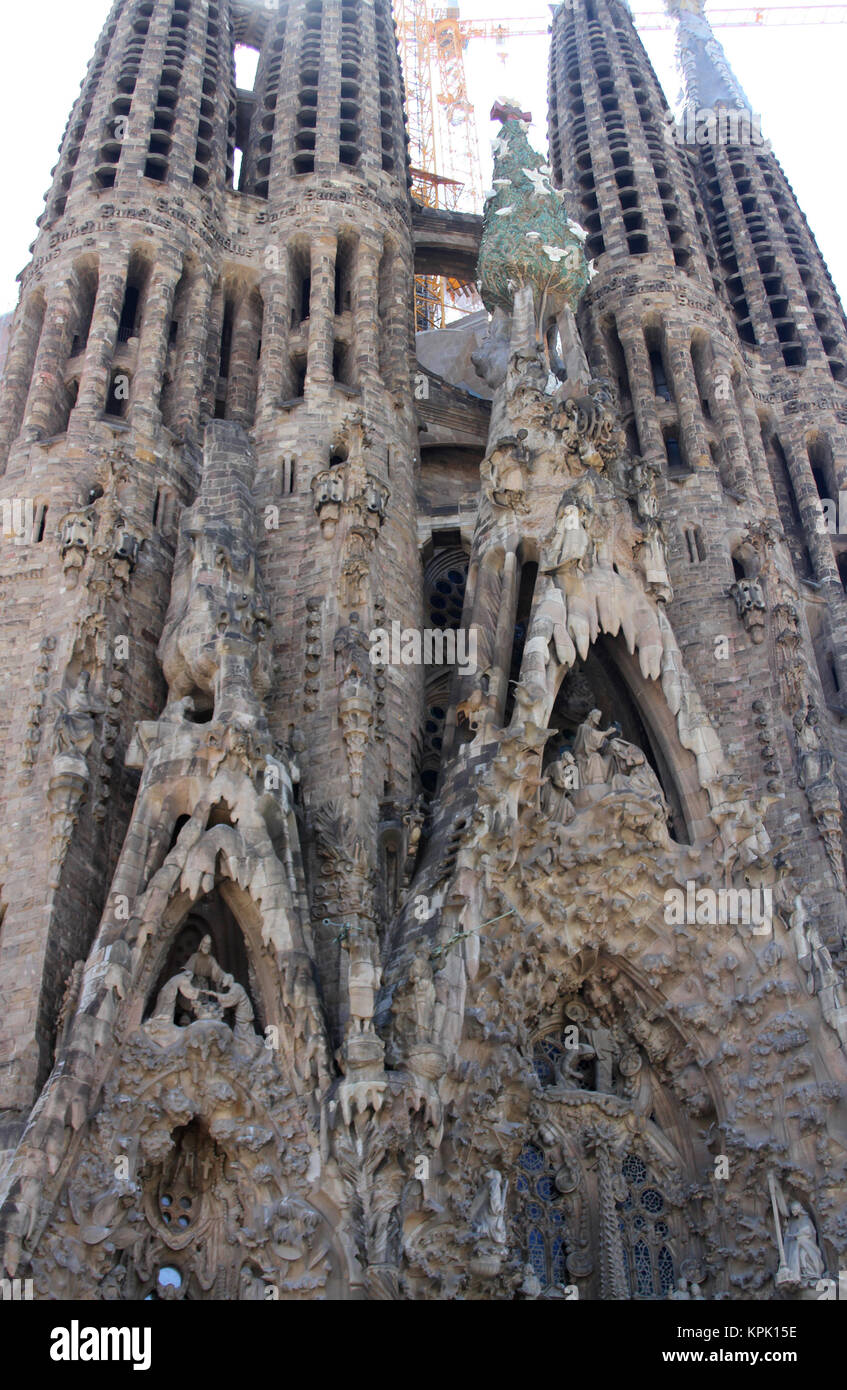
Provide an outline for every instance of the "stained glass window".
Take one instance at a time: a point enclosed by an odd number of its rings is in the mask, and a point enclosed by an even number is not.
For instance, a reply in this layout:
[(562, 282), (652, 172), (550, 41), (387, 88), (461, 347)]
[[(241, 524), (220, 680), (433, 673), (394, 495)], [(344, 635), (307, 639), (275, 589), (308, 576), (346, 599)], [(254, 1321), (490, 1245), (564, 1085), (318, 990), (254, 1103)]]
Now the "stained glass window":
[(555, 1083), (557, 1070), (560, 1067), (564, 1051), (561, 1041), (556, 1035), (550, 1035), (539, 1040), (535, 1045), (533, 1051), (533, 1061), (537, 1077), (542, 1086), (550, 1086)]
[(553, 1166), (548, 1163), (542, 1150), (535, 1145), (527, 1144), (519, 1156), (519, 1172), (515, 1181), (515, 1189), (520, 1199), (519, 1218), (526, 1232), (525, 1239), (526, 1257), (543, 1286), (547, 1288), (554, 1284), (564, 1285), (568, 1282), (564, 1233), (566, 1218), (565, 1202), (555, 1185)]
[(636, 1241), (633, 1250), (634, 1263), (637, 1282), (637, 1291), (641, 1296), (651, 1297), (654, 1292), (652, 1263), (648, 1246), (643, 1238)]
[(626, 1277), (632, 1297), (656, 1299), (666, 1296), (675, 1286), (674, 1257), (669, 1239), (670, 1229), (665, 1215), (666, 1203), (662, 1193), (652, 1180), (647, 1166), (641, 1158), (631, 1154), (622, 1159), (621, 1173), (627, 1185), (627, 1192), (617, 1203)]

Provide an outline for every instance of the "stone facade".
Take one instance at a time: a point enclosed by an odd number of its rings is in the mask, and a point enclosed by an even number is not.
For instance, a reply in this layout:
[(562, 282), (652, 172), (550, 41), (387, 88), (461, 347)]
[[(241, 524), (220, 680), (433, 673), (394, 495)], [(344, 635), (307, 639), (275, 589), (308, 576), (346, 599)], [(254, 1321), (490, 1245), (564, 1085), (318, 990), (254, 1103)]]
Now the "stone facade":
[[(554, 15), (550, 62), (550, 164), (528, 147), (523, 113), (503, 103), (485, 219), (420, 210), (410, 203), (399, 61), (388, 0), (116, 0), (68, 124), (11, 333), (0, 407), (5, 772), (0, 840), (0, 1228), (4, 1269), (49, 1299), (815, 1298), (844, 1262), (846, 1023), (842, 809), (847, 632), (839, 536), (825, 526), (846, 466), (845, 321), (820, 256), (775, 159), (740, 130), (693, 145), (674, 127), (627, 11), (614, 0), (564, 6)], [(426, 370), (413, 361), (413, 273), (469, 276), (477, 263), (489, 320), (426, 342)], [(743, 96), (697, 9), (685, 8), (678, 29), (692, 115), (742, 109)], [(235, 45), (259, 50), (254, 91), (235, 87)]]

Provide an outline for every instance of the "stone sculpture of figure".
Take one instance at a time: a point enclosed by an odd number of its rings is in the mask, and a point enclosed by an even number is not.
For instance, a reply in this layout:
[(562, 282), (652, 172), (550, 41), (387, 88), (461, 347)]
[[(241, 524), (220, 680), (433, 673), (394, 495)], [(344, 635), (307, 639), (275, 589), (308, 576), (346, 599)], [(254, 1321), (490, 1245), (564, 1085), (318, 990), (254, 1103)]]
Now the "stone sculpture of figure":
[(542, 785), (540, 795), (541, 813), (555, 823), (567, 826), (573, 819), (575, 812), (571, 799), (571, 793), (579, 788), (580, 784), (578, 767), (572, 753), (565, 750), (558, 759), (547, 766), (547, 779)]
[(807, 974), (807, 989), (819, 997), (822, 1012), (827, 1023), (834, 1029), (843, 1047), (847, 1048), (847, 1008), (842, 1001), (840, 982), (830, 952), (823, 942), (816, 924), (806, 926), (807, 956), (799, 961)]
[(517, 1291), (526, 1299), (531, 1300), (539, 1298), (543, 1291), (543, 1286), (531, 1263), (527, 1262), (523, 1267), (521, 1282)]
[(614, 738), (609, 742), (608, 749), (612, 763), (611, 785), (614, 790), (631, 790), (651, 801), (663, 815), (667, 816), (669, 809), (659, 780), (641, 748), (620, 738)]
[(60, 711), (56, 722), (54, 736), (54, 750), (56, 754), (77, 755), (84, 759), (94, 740), (95, 726), (95, 717), (103, 712), (104, 706), (90, 695), (90, 673), (83, 671), (74, 687), (69, 691), (58, 691), (56, 698)]
[(555, 1069), (559, 1083), (567, 1088), (580, 1089), (587, 1089), (586, 1063), (595, 1059), (596, 1055), (594, 1047), (588, 1042), (580, 1038), (575, 1047), (566, 1046), (563, 1051), (562, 1060)]
[(265, 1296), (265, 1283), (253, 1270), (249, 1264), (243, 1264), (239, 1274), (239, 1301), (262, 1301)]
[(61, 525), (61, 551), (63, 566), (71, 588), (75, 584), (77, 571), (83, 566), (94, 541), (94, 531), (93, 514), (91, 509), (86, 508), (70, 512), (63, 519)]
[(783, 1239), (784, 1243), (785, 1265), (795, 1281), (802, 1284), (813, 1284), (823, 1276), (825, 1268), (824, 1260), (820, 1250), (814, 1225), (808, 1213), (799, 1201), (793, 1200), (789, 1207), (789, 1217), (786, 1223)]
[(333, 644), (336, 674), (339, 686), (343, 686), (351, 682), (368, 684), (370, 677), (371, 667), (369, 643), (366, 634), (361, 630), (359, 612), (350, 613), (348, 624), (341, 627), (336, 632)]
[(194, 987), (189, 970), (183, 970), (167, 981), (160, 991), (151, 1018), (162, 1019), (173, 1023), (175, 1011), (180, 1001), (188, 1009), (192, 1008), (198, 992)]
[(351, 1033), (371, 1031), (375, 1003), (382, 976), (377, 938), (373, 930), (367, 929), (351, 938), (349, 948), (350, 956), (348, 980), (348, 987)]
[(764, 614), (766, 607), (762, 586), (758, 580), (742, 578), (734, 582), (729, 591), (736, 603), (737, 613), (754, 642), (762, 642), (764, 635)]
[(555, 574), (559, 570), (574, 567), (585, 569), (590, 558), (591, 537), (584, 523), (585, 519), (581, 508), (567, 493), (559, 504), (553, 529), (545, 541), (541, 566), (542, 572)]
[[(802, 970), (809, 976), (812, 970), (811, 948), (807, 930), (809, 919), (807, 911), (800, 895), (794, 895), (794, 906), (789, 919), (793, 943), (798, 962)], [(814, 981), (807, 978), (807, 988), (811, 994), (814, 990)]]
[(413, 960), (406, 985), (396, 993), (393, 1008), (399, 1032), (410, 1041), (427, 1042), (431, 1035), (436, 998), (436, 994), (432, 969), (426, 950), (422, 948)]
[(190, 975), (195, 986), (201, 989), (209, 989), (214, 986), (227, 987), (232, 983), (232, 976), (223, 971), (212, 953), (212, 935), (206, 934), (201, 940), (197, 949), (188, 959), (182, 970)]
[(230, 974), (222, 970), (212, 953), (212, 937), (207, 934), (182, 968), (160, 990), (151, 1018), (173, 1023), (176, 1011), (181, 1008), (188, 1020), (207, 1020), (222, 1021), (227, 1010), (234, 1010), (234, 1036), (238, 1043), (253, 1047), (258, 1040), (253, 1026), (254, 1012), (246, 991)]
[(685, 1278), (680, 1278), (677, 1282), (676, 1288), (667, 1295), (668, 1299), (672, 1301), (690, 1301), (692, 1298), (692, 1294), (689, 1290), (688, 1283)]
[(608, 771), (608, 759), (604, 756), (610, 739), (620, 734), (620, 726), (616, 724), (605, 730), (599, 727), (602, 716), (600, 709), (593, 709), (577, 730), (573, 747), (573, 751), (579, 771), (581, 787), (591, 786), (606, 783)]
[(246, 991), (239, 983), (232, 981), (225, 992), (218, 993), (217, 999), (223, 1011), (234, 1009), (234, 1026), (233, 1030), (236, 1043), (252, 1048), (259, 1042), (254, 1026), (254, 1011)]
[(369, 523), (373, 529), (378, 529), (384, 519), (389, 495), (388, 487), (368, 473), (366, 480), (364, 495), (365, 507)]
[(654, 520), (647, 520), (644, 526), (645, 534), (639, 548), (639, 556), (648, 589), (659, 601), (668, 602), (672, 597), (672, 589), (668, 570), (664, 545), (658, 523)]
[(475, 1235), (501, 1246), (507, 1245), (507, 1235), (505, 1217), (505, 1211), (508, 1183), (504, 1181), (499, 1171), (492, 1168), (486, 1172), (484, 1186), (475, 1198), (471, 1208), (471, 1228)]
[(589, 1020), (588, 1025), (582, 1025), (581, 1029), (595, 1054), (595, 1066), (594, 1091), (606, 1094), (613, 1094), (612, 1080), (614, 1063), (617, 1053), (613, 1033), (604, 1025), (598, 1015), (593, 1015)]
[(492, 392), (502, 385), (506, 378), (509, 353), (510, 323), (509, 317), (502, 308), (497, 308), (492, 315), (476, 348), (471, 354), (471, 362), (477, 374)]
[(793, 724), (801, 767), (801, 785), (807, 788), (812, 786), (831, 771), (832, 755), (822, 747), (822, 739), (817, 711), (813, 703), (809, 700), (805, 711), (798, 710), (793, 719)]

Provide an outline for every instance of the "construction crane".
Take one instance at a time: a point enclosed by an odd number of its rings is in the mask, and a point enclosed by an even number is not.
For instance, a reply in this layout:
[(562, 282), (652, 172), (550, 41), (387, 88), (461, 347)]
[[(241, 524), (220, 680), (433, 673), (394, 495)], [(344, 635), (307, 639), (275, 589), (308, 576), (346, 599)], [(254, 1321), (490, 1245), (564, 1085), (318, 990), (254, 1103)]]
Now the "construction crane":
[[(458, 6), (430, 10), (429, 0), (395, 0), (395, 19), (405, 81), (413, 198), (425, 207), (479, 212), (484, 198), (475, 115), (469, 96), (463, 54), (471, 39), (495, 40), (505, 61), (505, 44), (516, 38), (543, 38), (549, 33), (550, 15), (462, 19)], [(813, 4), (788, 6), (760, 6), (738, 9), (710, 7), (707, 14), (714, 28), (789, 26), (847, 23), (847, 4)], [(416, 331), (443, 326), (447, 305), (467, 311), (479, 306), (471, 290), (457, 282), (434, 276), (416, 277), (415, 313)], [(674, 22), (665, 10), (633, 10), (633, 18), (639, 31), (671, 30)]]
[[(847, 23), (847, 5), (829, 4), (813, 4), (789, 6), (765, 6), (738, 8), (707, 7), (707, 15), (712, 28), (802, 26), (817, 24), (839, 25)], [(542, 15), (522, 17), (482, 18), (469, 20), (455, 19), (458, 29), (464, 39), (481, 38), (503, 43), (512, 39), (524, 37), (534, 38), (546, 36), (550, 29), (550, 17)], [(664, 10), (633, 10), (631, 14), (639, 32), (669, 30), (674, 26), (674, 19)]]
[[(395, 0), (395, 19), (405, 79), (413, 199), (427, 207), (480, 212), (483, 200), (482, 179), (474, 109), (468, 93), (463, 54), (469, 40), (460, 30), (458, 9), (431, 11), (427, 0)], [(458, 282), (434, 276), (416, 277), (415, 312), (416, 332), (443, 325), (446, 303), (467, 309), (475, 306), (472, 293)]]

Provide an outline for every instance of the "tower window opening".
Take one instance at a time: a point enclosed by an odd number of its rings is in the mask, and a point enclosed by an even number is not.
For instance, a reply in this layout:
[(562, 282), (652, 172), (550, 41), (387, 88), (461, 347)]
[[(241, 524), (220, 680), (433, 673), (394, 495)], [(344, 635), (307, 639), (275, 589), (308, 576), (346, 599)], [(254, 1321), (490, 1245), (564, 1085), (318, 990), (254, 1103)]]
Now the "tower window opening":
[(352, 374), (352, 364), (353, 356), (349, 345), (341, 342), (335, 342), (333, 349), (332, 374), (334, 380), (339, 384), (349, 387), (353, 387)]
[(645, 332), (645, 338), (647, 346), (655, 396), (667, 402), (672, 402), (664, 360), (657, 330), (648, 328)]
[(603, 326), (603, 334), (611, 375), (617, 383), (618, 391), (622, 406), (631, 400), (632, 395), (628, 370), (626, 359), (614, 320), (610, 320)]
[(678, 439), (670, 434), (666, 434), (664, 438), (669, 475), (688, 473), (682, 455)]
[(118, 343), (125, 343), (135, 336), (136, 332), (140, 295), (140, 287), (136, 284), (128, 283), (125, 292), (118, 328)]
[(831, 447), (827, 438), (821, 435), (808, 439), (807, 450), (812, 474), (819, 497), (823, 499), (833, 498), (835, 491), (828, 480), (833, 476), (833, 464)]
[(290, 246), (289, 253), (290, 280), (291, 286), (291, 327), (295, 328), (310, 319), (311, 283), (310, 251), (306, 245)]
[(219, 364), (219, 375), (224, 378), (229, 377), (234, 315), (234, 304), (231, 296), (227, 295), (224, 312), (221, 337)]
[(338, 243), (335, 264), (334, 293), (334, 312), (336, 316), (340, 315), (350, 310), (352, 306), (352, 273), (353, 247), (349, 239), (341, 238)]
[(114, 371), (111, 376), (105, 409), (105, 414), (110, 417), (123, 418), (126, 414), (129, 396), (130, 379), (127, 373), (123, 371)]
[(292, 358), (291, 362), (293, 382), (293, 399), (300, 399), (304, 398), (307, 366), (307, 359), (305, 354), (295, 354)]

